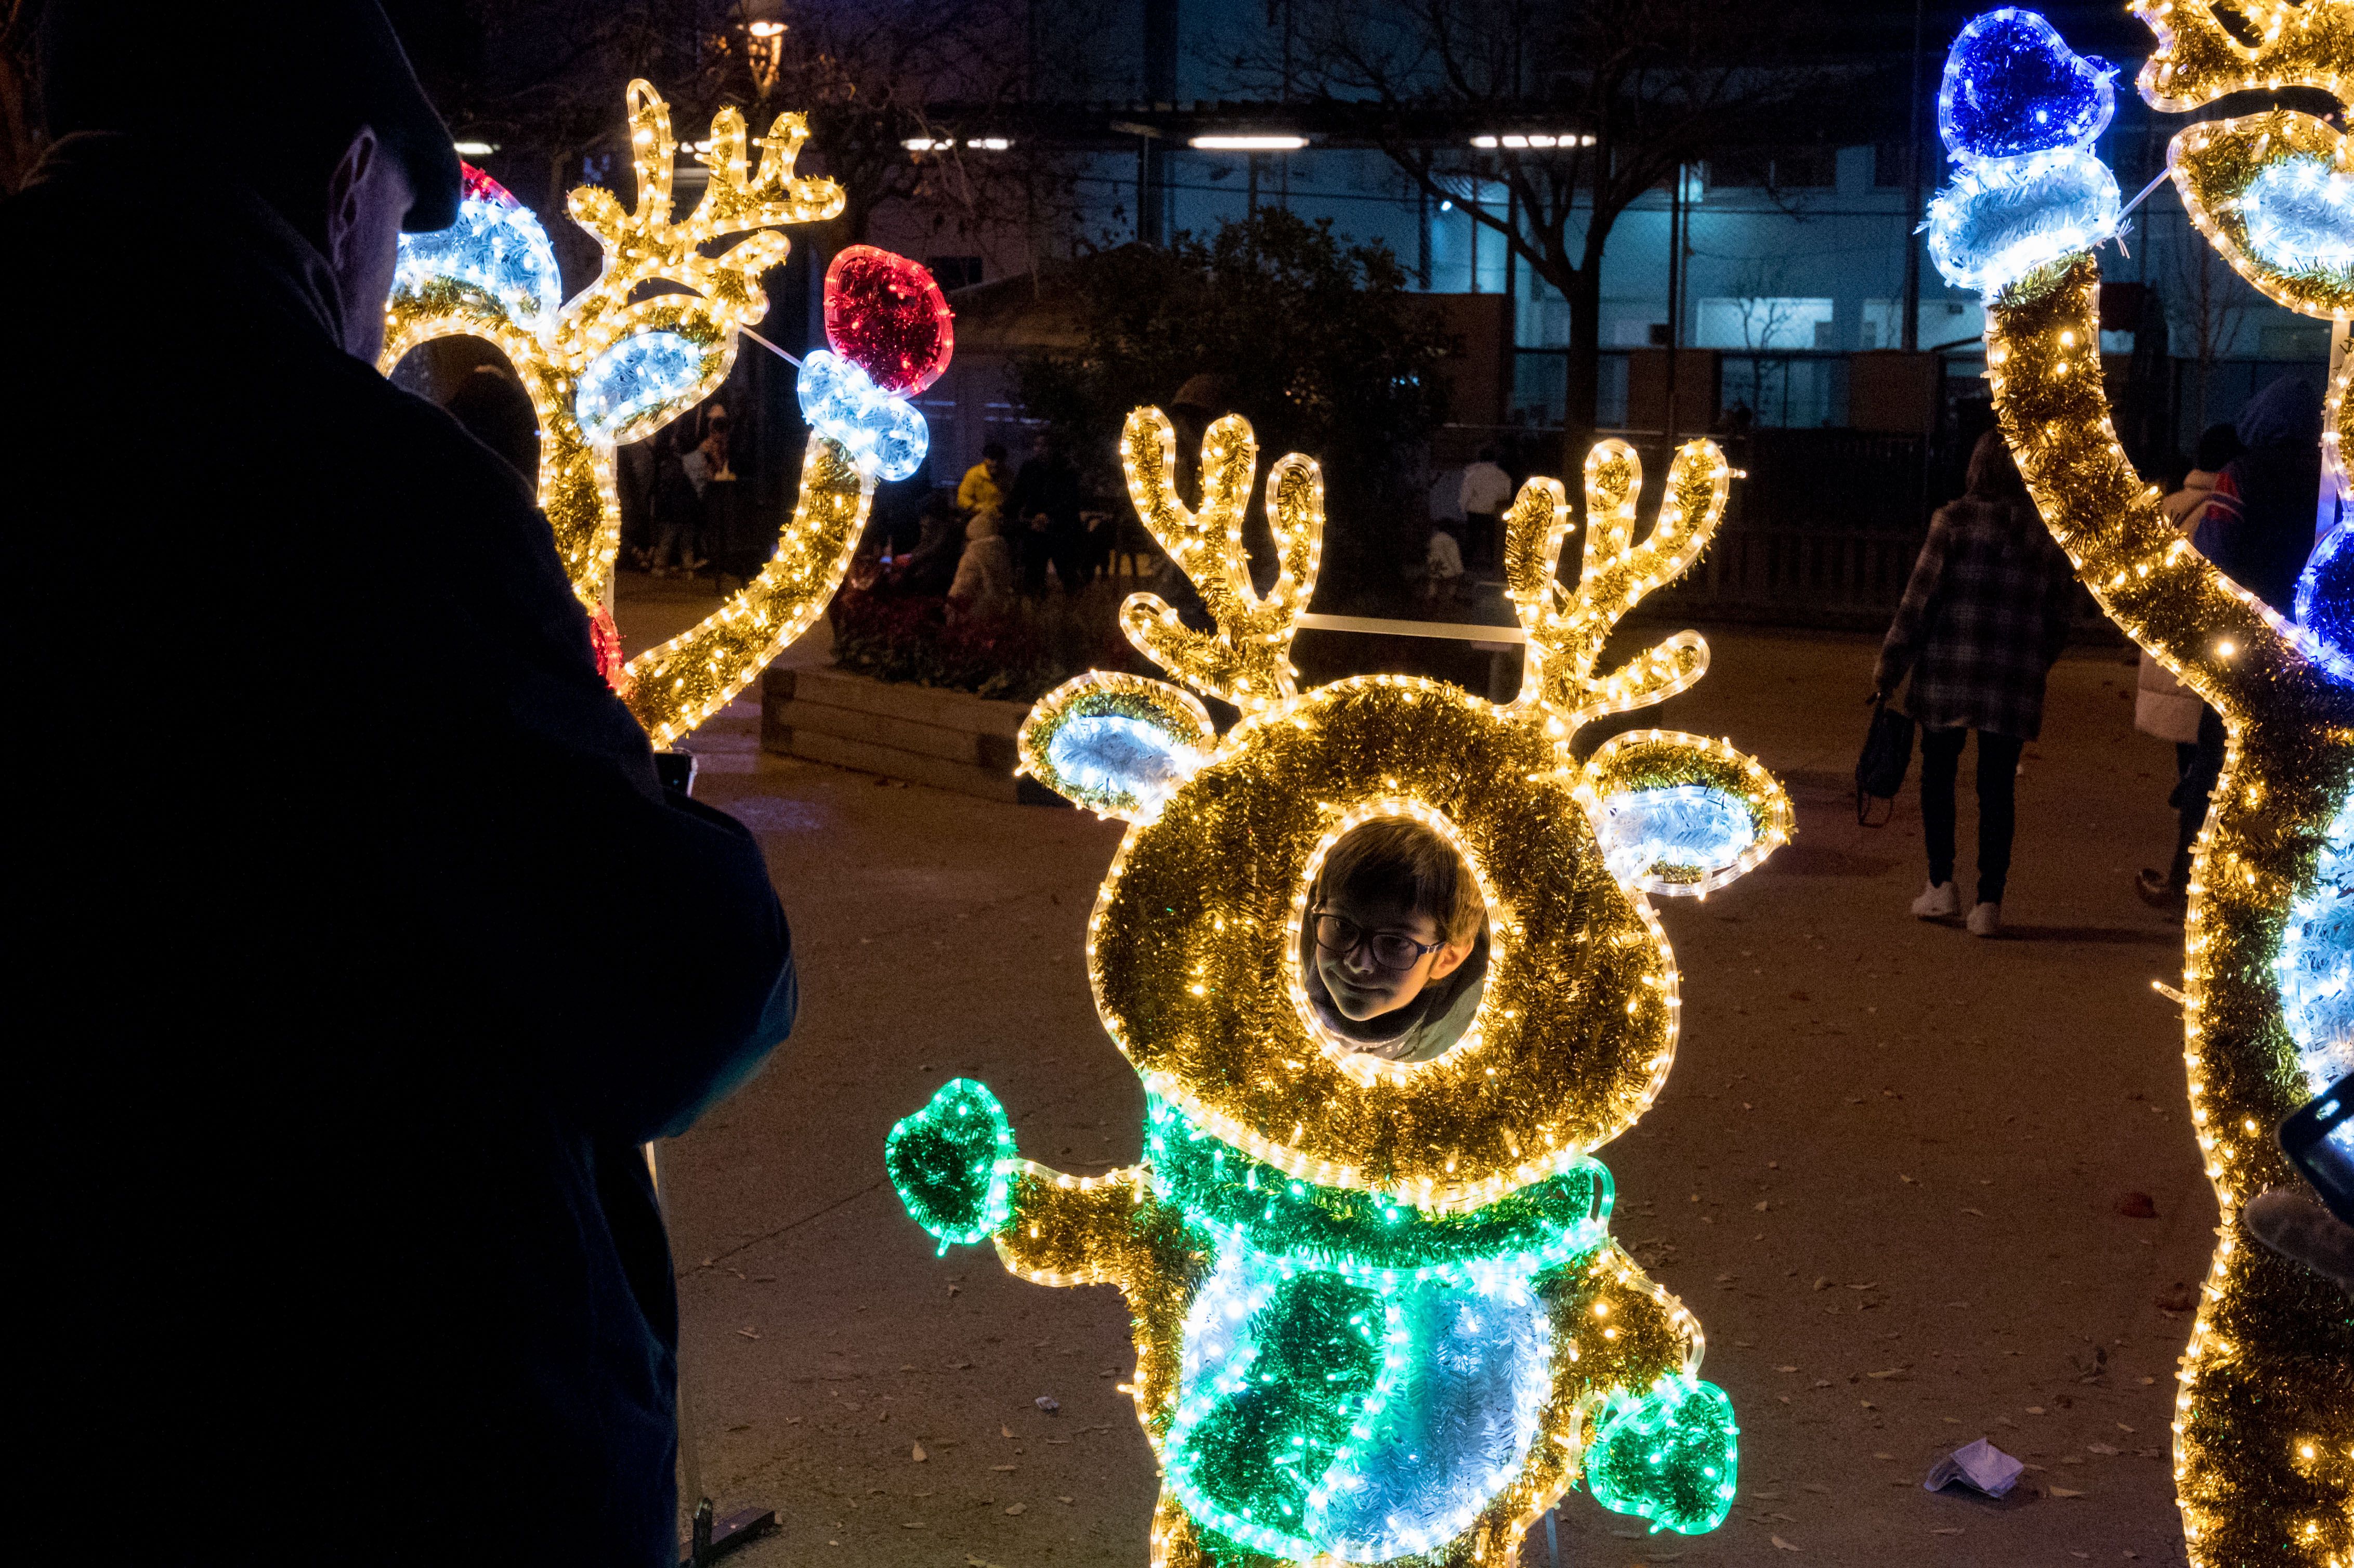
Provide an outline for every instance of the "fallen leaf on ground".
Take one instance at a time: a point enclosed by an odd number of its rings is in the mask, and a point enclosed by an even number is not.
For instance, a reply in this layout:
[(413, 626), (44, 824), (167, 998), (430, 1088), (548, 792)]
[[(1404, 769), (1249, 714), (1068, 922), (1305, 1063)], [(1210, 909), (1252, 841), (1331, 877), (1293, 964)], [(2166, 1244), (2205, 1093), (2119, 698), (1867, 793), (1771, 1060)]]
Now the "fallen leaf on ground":
[(1800, 1552), (1802, 1549), (1786, 1541), (1777, 1534), (1770, 1536), (1771, 1543), (1777, 1549), (1794, 1552)]
[(1008, 1425), (1001, 1425), (1001, 1433), (1002, 1437), (1010, 1439), (1014, 1436)]
[(1062, 1496), (1058, 1495), (1057, 1500), (1066, 1505), (1074, 1503), (1074, 1498), (1067, 1496)]
[(2052, 1485), (2049, 1489), (2051, 1495), (2056, 1498), (2069, 1499), (2079, 1498), (2084, 1495), (2083, 1491)]
[(911, 1446), (911, 1458), (913, 1462), (925, 1462), (928, 1458), (928, 1454), (920, 1443), (916, 1443)]
[(1787, 1373), (1800, 1370), (1797, 1365), (1781, 1365), (1775, 1368), (1778, 1372)]
[(2107, 1456), (2115, 1456), (2120, 1451), (2110, 1445), (2095, 1443), (2088, 1445), (2089, 1452)]
[(1026, 1511), (1026, 1504), (1018, 1502), (1006, 1507), (1003, 1511), (1007, 1516), (1017, 1516)]

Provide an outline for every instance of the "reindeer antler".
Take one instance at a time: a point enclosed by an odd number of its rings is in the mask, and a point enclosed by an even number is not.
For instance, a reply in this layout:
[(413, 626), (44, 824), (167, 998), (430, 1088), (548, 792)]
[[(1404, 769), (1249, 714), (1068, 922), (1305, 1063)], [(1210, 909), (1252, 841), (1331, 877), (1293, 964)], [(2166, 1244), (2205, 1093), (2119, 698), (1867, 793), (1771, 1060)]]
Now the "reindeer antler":
[(1645, 595), (1674, 578), (1700, 556), (1723, 517), (1732, 471), (1713, 442), (1685, 442), (1672, 461), (1656, 526), (1639, 546), (1634, 542), (1642, 466), (1634, 448), (1614, 438), (1593, 447), (1585, 464), (1587, 523), (1580, 577), (1575, 591), (1566, 590), (1555, 577), (1559, 555), (1570, 524), (1564, 492), (1554, 479), (1532, 479), (1525, 483), (1506, 516), (1505, 569), (1508, 589), (1530, 641), (1521, 702), (1543, 706), (1563, 738), (1593, 717), (1662, 701), (1698, 680), (1707, 666), (1706, 644), (1692, 631), (1679, 632), (1601, 679), (1593, 673), (1613, 627)]
[(2235, 9), (2261, 36), (2253, 48), (2235, 38), (2208, 4), (2186, 0), (2140, 0), (2132, 9), (2157, 37), (2158, 48), (2147, 58), (2138, 80), (2139, 90), (2153, 108), (2176, 112), (2194, 110), (2227, 94), (2248, 90), (2304, 86), (2326, 90), (2344, 101), (2349, 84), (2342, 79), (2343, 64), (2354, 52), (2354, 6), (2338, 0), (2245, 0)]
[[(631, 297), (642, 283), (660, 281), (682, 285), (720, 308), (742, 308), (756, 300), (758, 274), (784, 259), (789, 241), (771, 226), (828, 220), (843, 210), (845, 193), (832, 180), (795, 178), (793, 168), (809, 132), (804, 115), (780, 114), (758, 145), (763, 153), (756, 174), (748, 167), (747, 128), (740, 110), (726, 107), (714, 119), (709, 151), (696, 155), (712, 172), (703, 197), (684, 222), (673, 222), (673, 165), (677, 149), (667, 104), (642, 79), (626, 90), (638, 196), (634, 210), (624, 212), (617, 196), (601, 186), (581, 186), (570, 192), (567, 206), (573, 219), (597, 238), (606, 255), (600, 277), (571, 307), (579, 323), (580, 346), (591, 353), (620, 326), (602, 318), (631, 313)], [(704, 256), (700, 248), (716, 236), (758, 229), (717, 257)], [(666, 297), (638, 302), (639, 312)]]
[(1312, 460), (1294, 452), (1276, 461), (1267, 477), (1267, 514), (1278, 547), (1278, 577), (1264, 599), (1252, 588), (1241, 528), (1256, 469), (1257, 444), (1249, 423), (1239, 415), (1226, 415), (1208, 428), (1201, 456), (1201, 506), (1189, 510), (1175, 494), (1175, 434), (1171, 423), (1157, 407), (1132, 410), (1124, 426), (1119, 449), (1132, 503), (1149, 530), (1198, 589), (1216, 625), (1214, 633), (1193, 630), (1158, 596), (1139, 593), (1126, 599), (1119, 615), (1123, 630), (1139, 651), (1197, 690), (1226, 700), (1249, 714), (1296, 694), (1288, 651), (1294, 627), (1314, 588), (1324, 520), (1321, 471)]

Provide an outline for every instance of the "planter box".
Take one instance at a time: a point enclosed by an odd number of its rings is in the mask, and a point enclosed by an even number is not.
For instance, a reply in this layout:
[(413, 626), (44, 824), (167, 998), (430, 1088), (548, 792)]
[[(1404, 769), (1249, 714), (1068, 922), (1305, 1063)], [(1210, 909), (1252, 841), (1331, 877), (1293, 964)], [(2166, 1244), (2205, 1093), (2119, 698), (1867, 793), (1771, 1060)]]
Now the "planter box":
[(1015, 779), (1016, 736), (1029, 706), (824, 670), (771, 668), (762, 676), (762, 749), (1009, 803), (1064, 803), (1030, 779)]

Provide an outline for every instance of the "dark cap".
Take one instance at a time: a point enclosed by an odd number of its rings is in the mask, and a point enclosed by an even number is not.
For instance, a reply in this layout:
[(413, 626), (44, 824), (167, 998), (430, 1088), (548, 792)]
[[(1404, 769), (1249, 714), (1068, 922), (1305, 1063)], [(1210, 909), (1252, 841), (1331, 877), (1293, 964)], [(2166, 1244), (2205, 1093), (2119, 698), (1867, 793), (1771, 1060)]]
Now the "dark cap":
[(447, 129), (418, 82), (405, 51), (376, 0), (238, 0), (214, 6), (154, 0), (50, 0), (41, 25), (39, 68), (44, 115), (52, 138), (84, 131), (123, 131), (169, 136), (185, 146), (191, 160), (210, 161), (257, 189), (314, 241), (323, 237), (328, 177), (359, 128), (368, 125), (403, 165), (416, 196), (401, 226), (411, 232), (443, 228), (455, 221), (461, 193), (461, 168)]

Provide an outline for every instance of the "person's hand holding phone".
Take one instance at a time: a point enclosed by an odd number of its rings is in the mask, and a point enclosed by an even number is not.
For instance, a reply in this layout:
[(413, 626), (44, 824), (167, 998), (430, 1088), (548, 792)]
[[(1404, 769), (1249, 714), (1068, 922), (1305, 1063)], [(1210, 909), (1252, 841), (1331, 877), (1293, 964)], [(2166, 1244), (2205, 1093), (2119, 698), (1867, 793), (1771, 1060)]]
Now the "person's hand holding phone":
[(2277, 1132), (2282, 1150), (2323, 1202), (2287, 1188), (2272, 1189), (2249, 1202), (2242, 1210), (2243, 1222), (2251, 1234), (2271, 1250), (2318, 1272), (2354, 1294), (2354, 1075), (2348, 1075), (2284, 1120)]
[(2319, 1273), (2348, 1292), (2354, 1295), (2354, 1228), (2306, 1195), (2289, 1188), (2274, 1188), (2250, 1201), (2242, 1210), (2242, 1222), (2248, 1232), (2271, 1251)]

